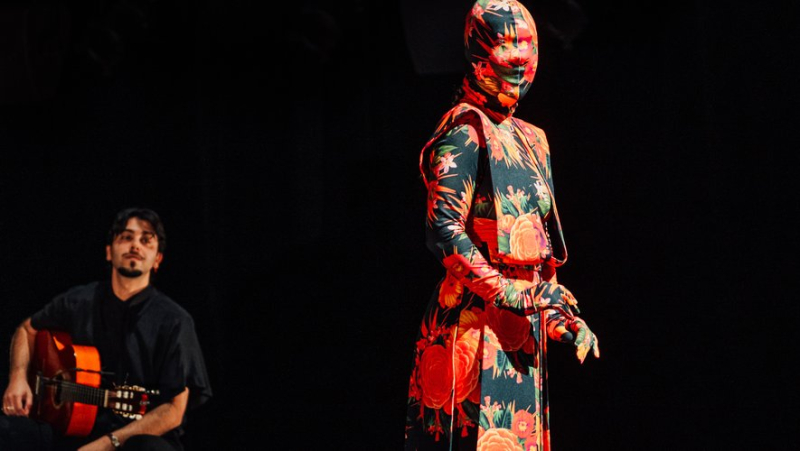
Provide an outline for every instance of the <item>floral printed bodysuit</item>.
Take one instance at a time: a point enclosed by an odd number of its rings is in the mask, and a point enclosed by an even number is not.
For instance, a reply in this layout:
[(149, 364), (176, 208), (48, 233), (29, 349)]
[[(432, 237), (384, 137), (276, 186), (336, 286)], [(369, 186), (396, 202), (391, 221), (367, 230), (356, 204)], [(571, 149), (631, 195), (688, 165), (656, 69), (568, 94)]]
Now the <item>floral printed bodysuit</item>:
[[(420, 156), (420, 169), (428, 192), (426, 222), (427, 245), (447, 271), (435, 290), (425, 312), (414, 351), (414, 366), (410, 377), (405, 450), (455, 449), (528, 450), (550, 450), (545, 358), (547, 336), (562, 341), (558, 331), (563, 329), (565, 318), (558, 310), (536, 310), (531, 294), (544, 285), (556, 282), (556, 268), (566, 262), (567, 254), (553, 194), (549, 147), (543, 130), (512, 116), (513, 106), (505, 105), (502, 86), (495, 93), (479, 82), (487, 79), (482, 57), (473, 59), (474, 72), (465, 77), (459, 102), (443, 116)], [(497, 24), (486, 26), (486, 16), (511, 5), (504, 18), (506, 34), (512, 33), (518, 50), (524, 43), (524, 25), (528, 25), (530, 47), (535, 51), (535, 29), (527, 11), (517, 3), (500, 0), (478, 0), (468, 18), (466, 41), (486, 39), (476, 34)], [(533, 79), (536, 59), (529, 56), (516, 84), (518, 88)]]

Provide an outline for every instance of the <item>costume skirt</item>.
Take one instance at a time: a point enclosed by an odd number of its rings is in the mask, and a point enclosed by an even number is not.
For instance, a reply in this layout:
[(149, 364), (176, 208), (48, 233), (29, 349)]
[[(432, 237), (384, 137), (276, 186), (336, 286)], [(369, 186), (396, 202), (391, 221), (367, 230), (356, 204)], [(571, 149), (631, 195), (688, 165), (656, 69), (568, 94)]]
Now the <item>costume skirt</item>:
[[(438, 285), (425, 312), (416, 343), (409, 387), (405, 450), (504, 450), (549, 451), (550, 445), (547, 396), (544, 327), (540, 327), (543, 315), (521, 316), (488, 303), (451, 277), (447, 275)], [(538, 273), (524, 275), (523, 284), (539, 283)]]

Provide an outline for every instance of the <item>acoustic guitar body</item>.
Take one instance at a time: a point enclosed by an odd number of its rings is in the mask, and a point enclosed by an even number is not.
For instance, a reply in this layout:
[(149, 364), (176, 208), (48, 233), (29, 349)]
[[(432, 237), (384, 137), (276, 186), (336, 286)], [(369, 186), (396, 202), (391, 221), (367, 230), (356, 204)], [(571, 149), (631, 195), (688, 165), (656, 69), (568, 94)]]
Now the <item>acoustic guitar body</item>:
[[(74, 400), (76, 395), (71, 392), (76, 390), (67, 390), (65, 386), (75, 387), (79, 384), (77, 391), (81, 390), (80, 386), (99, 387), (101, 381), (100, 372), (101, 368), (99, 352), (92, 346), (74, 345), (69, 334), (50, 330), (37, 331), (36, 341), (30, 366), (29, 381), (34, 393), (34, 400), (31, 411), (30, 417), (49, 423), (56, 432), (66, 436), (85, 437), (91, 432), (97, 415), (98, 405), (86, 404)], [(48, 379), (61, 381), (65, 384), (41, 382)]]

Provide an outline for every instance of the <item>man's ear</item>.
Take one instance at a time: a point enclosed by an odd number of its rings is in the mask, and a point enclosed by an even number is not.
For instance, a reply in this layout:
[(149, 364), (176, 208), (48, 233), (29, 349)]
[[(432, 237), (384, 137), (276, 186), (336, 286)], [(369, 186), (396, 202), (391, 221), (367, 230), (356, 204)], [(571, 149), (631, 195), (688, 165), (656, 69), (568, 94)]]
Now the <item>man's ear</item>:
[(156, 256), (153, 268), (156, 272), (157, 271), (159, 266), (163, 259), (163, 255), (160, 251)]
[(112, 246), (108, 245), (105, 247), (106, 253), (106, 260), (110, 262), (111, 260), (111, 247)]

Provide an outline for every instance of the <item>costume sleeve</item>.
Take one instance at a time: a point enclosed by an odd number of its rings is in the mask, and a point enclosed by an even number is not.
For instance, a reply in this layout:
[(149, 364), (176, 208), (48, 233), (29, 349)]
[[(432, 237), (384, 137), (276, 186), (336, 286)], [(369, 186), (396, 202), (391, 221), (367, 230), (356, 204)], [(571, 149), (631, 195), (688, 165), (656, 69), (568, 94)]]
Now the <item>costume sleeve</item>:
[(503, 295), (506, 282), (499, 272), (488, 263), (467, 233), (466, 226), (474, 200), (475, 191), (481, 169), (481, 144), (475, 127), (470, 124), (462, 124), (451, 129), (430, 145), (423, 156), (422, 168), (427, 190), (426, 241), (429, 249), (440, 261), (450, 274), (472, 291), (488, 302), (497, 302)]
[(180, 393), (185, 387), (189, 388), (190, 397), (187, 410), (198, 407), (207, 401), (212, 396), (212, 392), (203, 355), (195, 329), (194, 322), (191, 317), (184, 317), (175, 324), (169, 341), (170, 347), (166, 355), (164, 368), (160, 373), (159, 386), (163, 399), (169, 399)]

